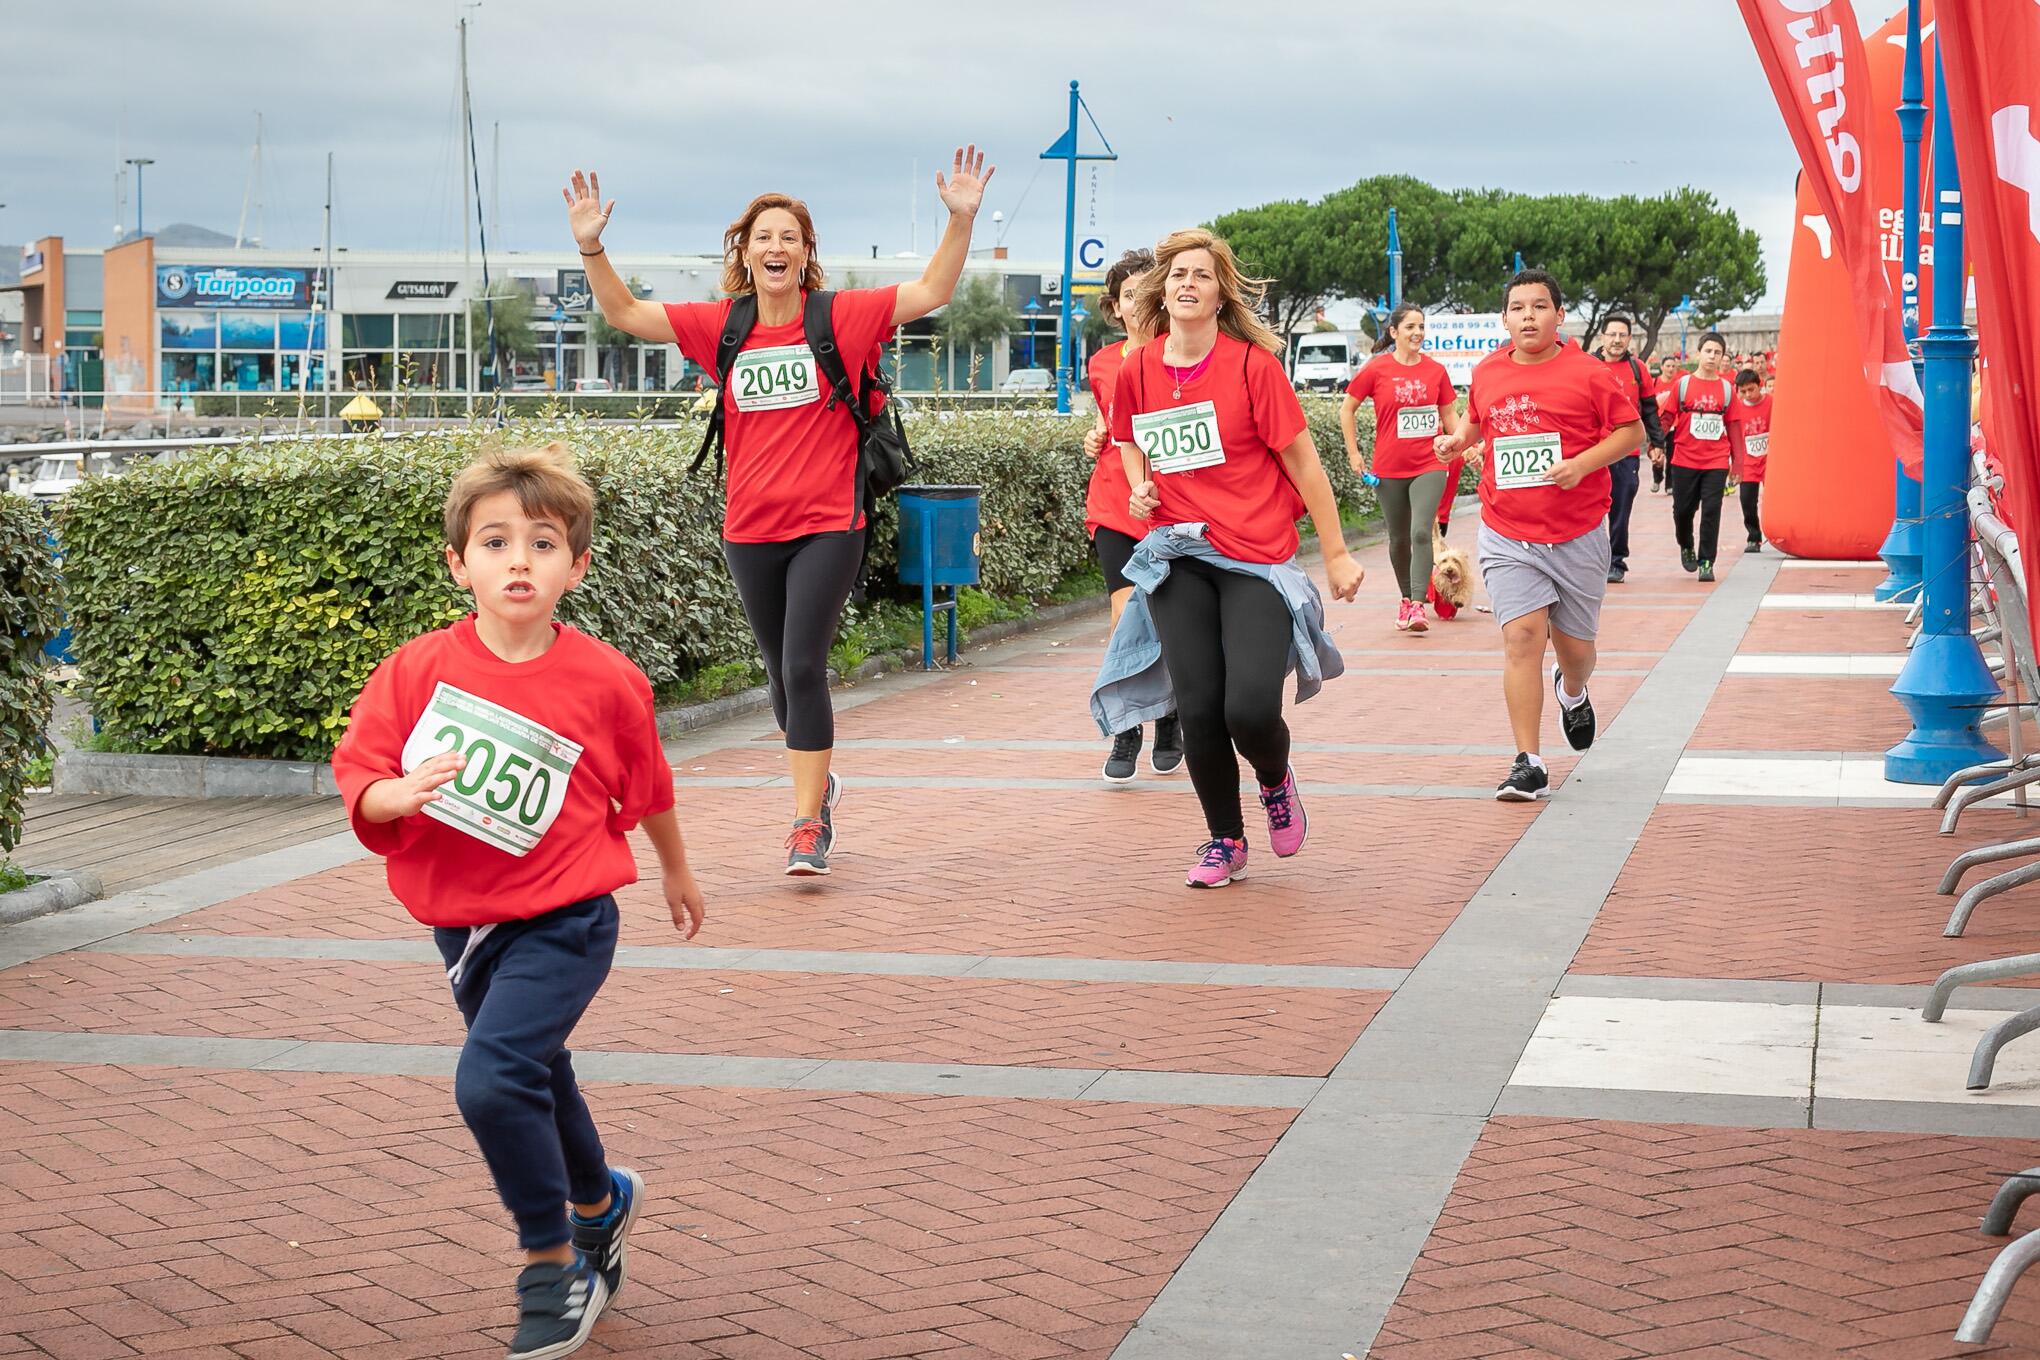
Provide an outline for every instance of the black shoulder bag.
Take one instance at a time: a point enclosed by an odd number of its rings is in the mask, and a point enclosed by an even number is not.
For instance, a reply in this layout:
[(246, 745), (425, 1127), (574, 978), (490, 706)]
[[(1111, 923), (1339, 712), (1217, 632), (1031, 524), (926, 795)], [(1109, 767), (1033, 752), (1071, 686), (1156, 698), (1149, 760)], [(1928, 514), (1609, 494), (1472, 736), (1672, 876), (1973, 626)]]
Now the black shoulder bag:
[[(890, 385), (875, 361), (864, 372), (864, 393), (853, 393), (847, 367), (835, 341), (831, 317), (832, 291), (818, 291), (807, 295), (803, 321), (806, 338), (830, 394), (829, 405), (846, 404), (856, 428), (858, 444), (854, 479), (852, 529), (859, 509), (869, 518), (880, 498), (894, 493), (914, 476), (916, 469)], [(875, 415), (871, 409), (874, 393), (881, 404)]]

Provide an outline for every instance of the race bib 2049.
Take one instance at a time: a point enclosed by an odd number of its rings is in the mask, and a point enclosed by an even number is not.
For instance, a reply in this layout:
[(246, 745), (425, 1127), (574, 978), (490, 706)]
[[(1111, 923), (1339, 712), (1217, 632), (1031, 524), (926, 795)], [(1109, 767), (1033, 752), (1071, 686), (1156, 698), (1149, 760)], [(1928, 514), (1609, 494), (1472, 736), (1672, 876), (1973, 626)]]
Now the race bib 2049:
[(1524, 489), (1551, 486), (1545, 475), (1562, 460), (1561, 438), (1557, 433), (1535, 433), (1526, 435), (1499, 437), (1491, 441), (1492, 461), (1498, 490)]
[(431, 757), (457, 749), (467, 761), (459, 776), (439, 788), (442, 798), (423, 807), (423, 814), (520, 858), (537, 845), (562, 810), (570, 778), (584, 747), (508, 709), (440, 681), (403, 748), (399, 762), (406, 774)]
[(789, 408), (817, 401), (820, 396), (819, 376), (812, 352), (805, 343), (757, 349), (741, 352), (730, 371), (730, 387), (737, 410), (748, 412)]
[(1148, 460), (1151, 471), (1156, 474), (1184, 472), (1225, 463), (1226, 457), (1219, 434), (1214, 404), (1209, 400), (1189, 405), (1134, 415), (1131, 421), (1136, 445)]
[(1718, 441), (1725, 437), (1725, 418), (1721, 412), (1696, 412), (1691, 413), (1691, 433), (1696, 440), (1707, 441)]
[(1432, 405), (1403, 407), (1397, 412), (1396, 425), (1396, 436), (1402, 439), (1415, 439), (1435, 436), (1439, 430), (1440, 420), (1438, 406)]

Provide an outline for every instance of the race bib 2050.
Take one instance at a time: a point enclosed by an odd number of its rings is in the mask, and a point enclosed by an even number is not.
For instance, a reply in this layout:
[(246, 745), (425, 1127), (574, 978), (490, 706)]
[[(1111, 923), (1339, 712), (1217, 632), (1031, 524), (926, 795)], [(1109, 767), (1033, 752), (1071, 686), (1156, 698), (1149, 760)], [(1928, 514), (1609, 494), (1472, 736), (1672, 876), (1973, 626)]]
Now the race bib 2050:
[(439, 788), (442, 798), (423, 807), (423, 814), (519, 858), (537, 845), (562, 810), (570, 778), (584, 747), (508, 709), (441, 681), (401, 751), (401, 767), (407, 774), (427, 759), (457, 749), (467, 761), (459, 776)]
[(1148, 460), (1153, 474), (1178, 473), (1225, 463), (1226, 457), (1219, 434), (1214, 404), (1208, 400), (1189, 405), (1135, 415), (1132, 420), (1135, 443)]

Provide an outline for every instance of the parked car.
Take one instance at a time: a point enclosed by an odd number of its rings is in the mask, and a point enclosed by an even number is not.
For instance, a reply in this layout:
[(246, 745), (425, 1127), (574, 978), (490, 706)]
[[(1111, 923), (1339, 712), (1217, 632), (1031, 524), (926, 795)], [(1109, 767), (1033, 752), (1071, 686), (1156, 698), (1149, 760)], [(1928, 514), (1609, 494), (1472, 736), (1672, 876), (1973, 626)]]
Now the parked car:
[(583, 394), (611, 393), (615, 390), (609, 379), (597, 377), (591, 378), (578, 378), (573, 381), (573, 392)]
[(1042, 394), (1054, 391), (1054, 377), (1047, 369), (1035, 367), (1010, 370), (999, 389), (1006, 394)]

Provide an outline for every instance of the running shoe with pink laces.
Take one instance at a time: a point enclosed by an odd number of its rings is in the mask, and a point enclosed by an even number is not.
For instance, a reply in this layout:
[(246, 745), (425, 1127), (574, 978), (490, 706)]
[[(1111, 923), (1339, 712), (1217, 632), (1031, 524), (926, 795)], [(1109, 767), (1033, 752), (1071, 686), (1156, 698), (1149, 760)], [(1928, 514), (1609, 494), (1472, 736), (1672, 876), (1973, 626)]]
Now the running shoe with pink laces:
[(1289, 857), (1299, 852), (1307, 839), (1308, 823), (1292, 767), (1286, 771), (1283, 782), (1276, 787), (1261, 786), (1259, 798), (1267, 814), (1271, 849), (1277, 857)]
[(1427, 631), (1428, 623), (1424, 602), (1413, 600), (1408, 603), (1408, 620), (1407, 627), (1408, 631), (1419, 633)]
[(1407, 631), (1411, 628), (1412, 616), (1412, 602), (1406, 598), (1401, 600), (1398, 609), (1398, 613), (1395, 626), (1398, 631)]
[(1189, 887), (1207, 889), (1223, 887), (1244, 875), (1247, 857), (1247, 845), (1244, 839), (1216, 838), (1199, 847), (1199, 860), (1187, 873), (1186, 882)]

